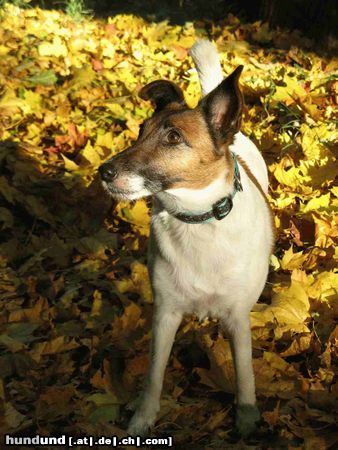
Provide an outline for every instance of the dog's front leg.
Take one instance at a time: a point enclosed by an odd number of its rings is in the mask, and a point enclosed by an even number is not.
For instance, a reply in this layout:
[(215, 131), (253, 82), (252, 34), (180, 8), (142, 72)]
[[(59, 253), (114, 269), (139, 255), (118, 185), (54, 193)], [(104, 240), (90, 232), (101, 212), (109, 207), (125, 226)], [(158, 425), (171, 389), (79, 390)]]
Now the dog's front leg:
[(151, 363), (148, 371), (145, 388), (139, 399), (139, 403), (128, 427), (128, 433), (131, 435), (145, 435), (156, 419), (156, 415), (160, 408), (160, 397), (162, 389), (164, 374), (176, 333), (183, 316), (173, 311), (168, 310), (164, 307), (160, 306), (155, 311), (154, 315), (152, 333), (153, 333), (151, 345)]
[(235, 315), (231, 315), (231, 319), (223, 323), (230, 335), (231, 346), (236, 375), (237, 401), (236, 422), (236, 426), (240, 434), (245, 437), (251, 434), (256, 428), (256, 423), (260, 418), (259, 410), (256, 405), (255, 386), (255, 382), (252, 363), (252, 351), (251, 334), (249, 314), (244, 312)]

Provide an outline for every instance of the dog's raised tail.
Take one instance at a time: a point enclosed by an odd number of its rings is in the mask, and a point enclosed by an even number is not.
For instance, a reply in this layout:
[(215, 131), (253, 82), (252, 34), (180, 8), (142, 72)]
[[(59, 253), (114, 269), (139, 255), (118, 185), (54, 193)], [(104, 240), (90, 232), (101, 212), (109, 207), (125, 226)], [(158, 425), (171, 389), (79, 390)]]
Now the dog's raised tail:
[(223, 80), (222, 69), (217, 51), (214, 45), (209, 40), (198, 40), (189, 51), (189, 53), (193, 60), (198, 73), (202, 91), (202, 95), (204, 96), (210, 92), (220, 84)]

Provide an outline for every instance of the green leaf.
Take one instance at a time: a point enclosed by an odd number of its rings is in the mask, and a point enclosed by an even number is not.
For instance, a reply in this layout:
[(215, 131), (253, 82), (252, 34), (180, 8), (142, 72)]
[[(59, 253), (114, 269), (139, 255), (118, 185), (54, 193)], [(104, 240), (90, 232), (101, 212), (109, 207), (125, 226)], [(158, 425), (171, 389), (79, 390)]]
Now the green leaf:
[(105, 405), (98, 408), (89, 416), (89, 421), (94, 425), (100, 422), (108, 422), (110, 421), (115, 422), (119, 417), (119, 405), (114, 404), (116, 405)]
[(50, 70), (46, 70), (48, 71), (41, 72), (38, 74), (34, 75), (28, 79), (31, 83), (38, 85), (43, 85), (47, 86), (54, 85), (58, 80), (57, 76), (55, 75), (54, 71)]
[(95, 405), (99, 406), (110, 405), (115, 405), (120, 403), (115, 395), (111, 393), (97, 393), (90, 395), (87, 399), (87, 400), (92, 402), (96, 404)]
[(19, 342), (23, 343), (27, 343), (35, 340), (37, 338), (31, 335), (39, 325), (28, 322), (23, 322), (21, 323), (13, 323), (8, 326), (7, 332), (9, 336)]

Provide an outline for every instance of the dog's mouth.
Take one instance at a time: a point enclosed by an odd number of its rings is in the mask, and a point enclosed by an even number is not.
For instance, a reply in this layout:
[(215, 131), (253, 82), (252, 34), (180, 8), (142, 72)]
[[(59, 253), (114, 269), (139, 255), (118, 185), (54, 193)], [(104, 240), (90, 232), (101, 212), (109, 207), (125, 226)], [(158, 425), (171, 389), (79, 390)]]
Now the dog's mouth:
[(129, 173), (124, 173), (117, 176), (113, 180), (105, 179), (101, 178), (101, 182), (104, 189), (109, 195), (117, 200), (136, 200), (153, 194), (154, 193), (144, 178), (138, 175)]
[(114, 198), (118, 200), (128, 200), (132, 197), (136, 195), (137, 195), (137, 191), (135, 191), (124, 189), (117, 187), (112, 183), (108, 183), (108, 182), (102, 180), (101, 182), (104, 190), (109, 195)]

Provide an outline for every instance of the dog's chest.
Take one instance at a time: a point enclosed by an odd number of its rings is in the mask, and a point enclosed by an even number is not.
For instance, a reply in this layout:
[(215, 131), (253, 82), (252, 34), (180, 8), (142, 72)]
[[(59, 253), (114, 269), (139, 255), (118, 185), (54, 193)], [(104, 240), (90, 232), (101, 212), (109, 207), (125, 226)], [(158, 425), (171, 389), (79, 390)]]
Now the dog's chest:
[[(238, 248), (235, 243), (236, 234), (227, 234), (221, 224), (206, 226), (197, 225), (193, 227), (180, 224), (167, 226), (159, 221), (153, 230), (157, 244), (157, 249), (160, 255), (159, 270), (154, 276), (159, 276), (161, 280), (160, 288), (163, 292), (167, 291), (171, 298), (173, 289), (179, 294), (175, 297), (176, 305), (186, 313), (195, 313), (201, 318), (206, 316), (217, 317), (224, 315), (225, 309), (230, 308), (234, 298), (235, 284), (241, 285), (242, 269), (242, 262), (238, 260)], [(156, 252), (154, 259), (158, 256)]]

